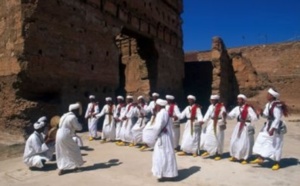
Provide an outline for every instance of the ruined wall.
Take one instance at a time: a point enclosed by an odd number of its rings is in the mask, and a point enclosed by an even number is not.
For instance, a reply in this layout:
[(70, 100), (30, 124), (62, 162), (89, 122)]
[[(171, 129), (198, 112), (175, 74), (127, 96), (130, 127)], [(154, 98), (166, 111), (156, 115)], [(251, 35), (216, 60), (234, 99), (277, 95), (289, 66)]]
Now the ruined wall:
[(220, 99), (228, 108), (236, 103), (236, 96), (238, 95), (239, 89), (232, 65), (232, 60), (229, 56), (226, 48), (224, 43), (221, 38), (217, 37), (214, 37), (212, 43), (211, 59), (213, 67), (212, 80), (212, 94), (218, 94), (220, 95)]
[[(300, 87), (300, 41), (296, 42), (292, 42), (282, 43), (267, 45), (263, 45), (244, 47), (228, 49), (229, 54), (239, 53), (244, 58), (251, 63), (257, 75), (258, 79), (256, 80), (257, 86), (253, 85), (253, 89), (256, 93), (254, 97), (251, 100), (255, 102), (260, 106), (264, 105), (266, 101), (266, 90), (270, 87), (275, 87), (281, 94), (281, 99), (287, 102), (290, 107), (291, 111), (298, 113), (300, 112), (300, 103), (298, 91)], [(250, 72), (247, 74), (251, 74)]]
[[(268, 45), (262, 45), (228, 49), (224, 54), (224, 60), (231, 60), (232, 62), (233, 73), (236, 79), (238, 87), (238, 92), (247, 95), (252, 103), (257, 106), (263, 107), (266, 102), (266, 90), (270, 87), (274, 87), (280, 92), (282, 100), (286, 101), (290, 108), (291, 112), (296, 113), (300, 113), (300, 102), (298, 92), (300, 85), (300, 41), (296, 42), (283, 43)], [(215, 58), (218, 60), (213, 71), (212, 93), (220, 91), (219, 85), (221, 85), (220, 68), (219, 62), (221, 61), (221, 51), (212, 49), (211, 51), (197, 52), (197, 59), (193, 61), (206, 62)], [(209, 54), (211, 54), (212, 59), (209, 59)]]
[[(102, 104), (105, 96), (114, 96), (116, 89), (120, 88), (120, 63), (127, 65), (125, 72), (125, 90), (135, 95), (148, 93), (152, 91), (158, 91), (162, 92), (173, 91), (175, 95), (180, 94), (183, 75), (183, 61), (181, 20), (180, 15), (182, 11), (182, 1), (158, 0), (143, 0), (139, 1), (123, 0), (78, 0), (70, 1), (66, 0), (48, 1), (37, 0), (33, 1), (1, 0), (0, 19), (0, 34), (1, 38), (0, 57), (1, 105), (9, 105), (15, 109), (8, 108), (6, 114), (0, 113), (0, 127), (11, 128), (17, 127), (21, 128), (37, 119), (42, 114), (50, 117), (54, 114), (60, 114), (65, 112), (69, 103), (75, 101), (80, 101), (86, 105), (88, 94), (95, 94)], [(143, 75), (138, 80), (131, 78), (131, 74), (143, 74), (143, 69), (136, 68), (136, 66), (125, 60), (126, 56), (117, 45), (117, 36), (129, 33), (132, 40), (141, 38), (151, 42), (155, 51), (155, 68), (147, 68), (149, 85), (144, 89)], [(142, 51), (137, 47), (135, 61), (139, 63), (143, 63)], [(133, 82), (135, 88), (129, 88)], [(10, 123), (10, 126), (4, 126), (4, 123)], [(9, 93), (10, 99), (6, 98)]]

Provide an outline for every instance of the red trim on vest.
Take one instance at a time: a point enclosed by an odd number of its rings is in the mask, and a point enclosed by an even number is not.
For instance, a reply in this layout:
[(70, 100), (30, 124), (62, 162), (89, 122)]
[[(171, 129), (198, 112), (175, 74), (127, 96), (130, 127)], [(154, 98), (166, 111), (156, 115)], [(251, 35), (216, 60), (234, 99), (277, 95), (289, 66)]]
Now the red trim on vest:
[(238, 138), (239, 138), (245, 125), (245, 122), (247, 118), (248, 114), (248, 110), (249, 106), (248, 104), (245, 104), (243, 109), (241, 113), (240, 124), (238, 134)]
[(171, 104), (168, 111), (169, 116), (172, 117), (174, 113), (175, 104)]
[(217, 103), (215, 106), (214, 117), (213, 121), (214, 121), (213, 125), (214, 129), (214, 133), (216, 134), (216, 128), (218, 120), (219, 115), (222, 107), (224, 105), (221, 103)]

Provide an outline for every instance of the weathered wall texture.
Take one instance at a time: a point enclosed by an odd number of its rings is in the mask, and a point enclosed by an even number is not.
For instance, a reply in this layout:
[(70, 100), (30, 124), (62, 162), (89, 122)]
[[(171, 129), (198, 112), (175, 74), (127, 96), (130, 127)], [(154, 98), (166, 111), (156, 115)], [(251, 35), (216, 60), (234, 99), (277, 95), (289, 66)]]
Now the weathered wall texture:
[[(256, 83), (252, 80), (251, 86), (253, 91), (251, 92), (256, 92), (255, 97), (252, 93), (251, 96), (254, 96), (251, 100), (257, 103), (258, 105), (263, 106), (266, 101), (266, 90), (270, 87), (274, 87), (280, 92), (282, 100), (286, 101), (290, 108), (292, 112), (300, 113), (300, 101), (299, 97), (300, 79), (300, 41), (296, 42), (292, 42), (282, 43), (267, 45), (262, 45), (245, 47), (228, 49), (229, 54), (235, 54), (239, 53), (247, 62), (252, 64), (254, 70), (257, 75)], [(250, 83), (253, 77), (249, 67), (248, 79)]]
[[(199, 52), (194, 57), (194, 61), (203, 62), (212, 61), (214, 66), (213, 73), (212, 93), (219, 92), (222, 94), (222, 89), (220, 65), (225, 61), (231, 61), (233, 71), (238, 87), (237, 93), (242, 93), (248, 96), (253, 104), (263, 107), (266, 102), (266, 90), (270, 87), (276, 88), (281, 94), (281, 99), (287, 102), (292, 112), (296, 113), (300, 112), (300, 101), (298, 91), (300, 87), (300, 42), (281, 43), (277, 44), (253, 46), (227, 49), (223, 54), (223, 59), (221, 50), (216, 50), (213, 43), (213, 48), (211, 51)], [(188, 59), (190, 61), (193, 60), (187, 58), (193, 54), (189, 53), (186, 57), (186, 63)], [(237, 94), (233, 91), (229, 91), (230, 94)], [(211, 59), (209, 56), (211, 53)]]
[[(50, 117), (54, 114), (60, 114), (66, 111), (67, 106), (70, 102), (79, 101), (85, 104), (90, 93), (95, 94), (102, 102), (105, 96), (114, 96), (117, 89), (121, 89), (125, 92), (135, 95), (141, 94), (146, 95), (151, 91), (172, 92), (179, 95), (182, 87), (183, 69), (183, 60), (181, 20), (182, 0), (141, 0), (137, 1), (127, 0), (76, 0), (72, 1), (64, 0), (49, 1), (35, 0), (31, 1), (27, 0), (19, 1), (0, 0), (0, 92), (1, 106), (6, 109), (0, 111), (0, 128), (19, 129), (37, 119), (40, 115), (45, 114)], [(125, 43), (124, 47), (120, 45), (119, 38), (126, 38), (132, 41), (132, 46)], [(125, 65), (125, 72), (121, 72), (120, 68), (121, 64)], [(126, 54), (126, 50), (133, 51)]]
[(214, 37), (212, 41), (212, 44), (211, 59), (213, 67), (212, 82), (212, 94), (219, 94), (220, 96), (220, 100), (227, 106), (234, 105), (236, 100), (236, 95), (237, 97), (239, 86), (238, 88), (236, 77), (234, 74), (234, 72), (232, 64), (232, 60), (229, 56), (225, 45), (222, 39), (218, 37)]

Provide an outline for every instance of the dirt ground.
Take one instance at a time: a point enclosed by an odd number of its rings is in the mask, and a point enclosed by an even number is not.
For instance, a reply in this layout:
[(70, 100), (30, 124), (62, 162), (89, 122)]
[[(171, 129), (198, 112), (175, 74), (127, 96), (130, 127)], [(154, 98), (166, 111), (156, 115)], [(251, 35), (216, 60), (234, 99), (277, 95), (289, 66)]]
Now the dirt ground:
[[(272, 185), (288, 186), (299, 185), (300, 179), (299, 175), (300, 171), (299, 161), (300, 157), (300, 151), (299, 147), (300, 137), (300, 116), (293, 116), (286, 119), (288, 127), (288, 132), (285, 136), (283, 155), (281, 163), (281, 169), (277, 171), (273, 171), (269, 168), (273, 165), (267, 161), (264, 166), (252, 165), (244, 165), (228, 161), (229, 153), (228, 154), (230, 136), (235, 123), (234, 121), (229, 122), (225, 137), (225, 152), (222, 160), (218, 161), (209, 158), (195, 157), (190, 156), (180, 157), (176, 156), (178, 165), (179, 175), (174, 182), (157, 182), (156, 178), (152, 176), (151, 169), (151, 163), (152, 151), (140, 152), (136, 147), (119, 147), (112, 143), (100, 144), (99, 140), (93, 141), (87, 141), (87, 133), (81, 133), (84, 142), (89, 148), (81, 152), (86, 163), (82, 166), (82, 172), (76, 173), (71, 173), (60, 176), (57, 175), (58, 171), (55, 162), (49, 162), (49, 168), (44, 171), (30, 171), (22, 162), (21, 156), (0, 161), (0, 186), (16, 186), (20, 185), (25, 186), (30, 185), (49, 186), (72, 185), (76, 186), (85, 185), (124, 185), (128, 186), (143, 185), (195, 185), (208, 186), (263, 185), (267, 186)], [(262, 127), (263, 119), (258, 120), (260, 121), (255, 122), (257, 132)]]

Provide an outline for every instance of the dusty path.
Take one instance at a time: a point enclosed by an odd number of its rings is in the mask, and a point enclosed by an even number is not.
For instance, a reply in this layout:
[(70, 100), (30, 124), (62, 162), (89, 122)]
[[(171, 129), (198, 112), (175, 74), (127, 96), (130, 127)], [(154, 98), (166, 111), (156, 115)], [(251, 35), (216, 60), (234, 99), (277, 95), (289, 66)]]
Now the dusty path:
[[(45, 171), (30, 171), (22, 162), (21, 157), (0, 161), (0, 186), (15, 186), (19, 185), (26, 186), (38, 185), (40, 186), (53, 185), (57, 186), (64, 185), (80, 186), (81, 185), (124, 185), (128, 186), (143, 185), (190, 185), (188, 186), (199, 185), (203, 186), (210, 185), (220, 185), (224, 186), (247, 185), (266, 185), (299, 185), (300, 181), (299, 175), (300, 171), (299, 161), (300, 157), (300, 150), (299, 146), (300, 138), (300, 117), (295, 116), (288, 119), (288, 132), (285, 137), (285, 140), (282, 163), (282, 169), (273, 172), (269, 167), (264, 167), (253, 165), (242, 165), (238, 163), (233, 163), (228, 161), (228, 153), (224, 154), (224, 159), (217, 161), (210, 159), (204, 159), (200, 157), (194, 158), (190, 156), (184, 157), (177, 157), (179, 172), (179, 176), (177, 180), (173, 182), (168, 182), (158, 183), (151, 173), (151, 159), (152, 151), (141, 152), (134, 147), (119, 147), (111, 143), (101, 144), (97, 141), (87, 142), (87, 133), (79, 134), (83, 137), (85, 144), (91, 149), (87, 150), (81, 150), (86, 162), (83, 167), (83, 171), (79, 173), (72, 173), (61, 176), (57, 176), (56, 163), (52, 161), (49, 170)], [(225, 153), (228, 152), (230, 135), (233, 128), (234, 122), (230, 122), (226, 131)], [(256, 132), (261, 128), (263, 120), (257, 122)]]

